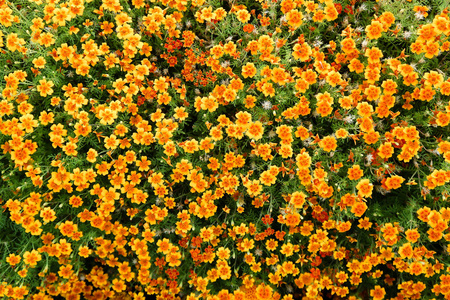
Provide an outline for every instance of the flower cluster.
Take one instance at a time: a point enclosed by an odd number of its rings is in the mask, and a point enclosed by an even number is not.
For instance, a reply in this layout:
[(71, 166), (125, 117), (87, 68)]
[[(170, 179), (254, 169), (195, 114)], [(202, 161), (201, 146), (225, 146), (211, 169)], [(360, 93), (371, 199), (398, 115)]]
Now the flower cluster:
[(217, 1), (151, 0), (0, 0), (0, 178), (0, 228), (0, 299), (143, 299), (151, 293), (159, 299), (324, 299), (426, 299), (450, 297), (450, 262), (447, 249), (449, 240), (450, 122), (450, 65), (446, 59), (450, 46), (450, 9), (423, 6), (411, 2), (410, 14), (399, 20), (386, 1), (342, 0)]

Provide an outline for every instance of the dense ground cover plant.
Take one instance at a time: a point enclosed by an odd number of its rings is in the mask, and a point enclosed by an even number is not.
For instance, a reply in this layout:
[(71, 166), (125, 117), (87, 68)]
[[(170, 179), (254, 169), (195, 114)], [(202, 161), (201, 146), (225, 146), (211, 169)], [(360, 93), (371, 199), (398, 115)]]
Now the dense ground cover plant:
[(143, 299), (152, 293), (160, 299), (280, 299), (332, 297), (350, 299), (425, 299), (450, 297), (449, 231), (450, 91), (447, 54), (450, 49), (450, 12), (443, 1), (434, 1), (284, 0), (280, 1), (154, 0), (0, 0), (0, 178), (0, 297), (15, 299), (91, 299), (124, 298)]

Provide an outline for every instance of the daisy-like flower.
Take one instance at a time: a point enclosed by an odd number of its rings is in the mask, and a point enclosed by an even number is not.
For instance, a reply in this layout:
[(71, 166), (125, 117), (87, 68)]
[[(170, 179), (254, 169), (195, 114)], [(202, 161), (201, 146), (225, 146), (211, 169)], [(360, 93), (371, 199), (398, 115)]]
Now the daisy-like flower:
[(368, 44), (368, 40), (366, 38), (362, 43), (362, 45), (361, 43), (362, 48), (366, 48)]
[(266, 110), (268, 110), (272, 108), (272, 103), (269, 101), (267, 100), (262, 103), (262, 107)]
[(309, 146), (311, 144), (312, 140), (312, 138), (308, 138), (304, 140), (303, 143), (305, 146)]
[(277, 134), (272, 130), (268, 133), (268, 137), (271, 138), (275, 137)]
[(360, 11), (358, 12), (366, 11), (367, 10), (367, 6), (366, 3), (362, 3), (362, 5), (360, 6), (358, 10)]
[(356, 117), (353, 115), (350, 115), (346, 116), (343, 120), (347, 123), (352, 124), (355, 120)]
[(420, 20), (424, 18), (424, 16), (423, 12), (419, 11), (415, 13), (415, 15), (416, 19)]
[(315, 40), (313, 45), (316, 47), (320, 47), (323, 43), (319, 38), (315, 38), (317, 39)]

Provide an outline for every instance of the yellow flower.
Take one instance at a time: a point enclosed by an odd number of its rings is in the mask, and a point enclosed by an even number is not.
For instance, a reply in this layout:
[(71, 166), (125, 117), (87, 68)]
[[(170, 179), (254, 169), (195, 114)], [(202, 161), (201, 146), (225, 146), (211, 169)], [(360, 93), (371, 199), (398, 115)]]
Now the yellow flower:
[(37, 264), (42, 258), (41, 254), (36, 250), (31, 250), (33, 251), (26, 251), (23, 256), (24, 260), (24, 263), (32, 267), (36, 266)]
[(52, 94), (54, 92), (52, 88), (54, 85), (55, 84), (51, 81), (47, 81), (45, 78), (39, 81), (40, 84), (37, 87), (37, 89), (42, 97), (45, 97)]

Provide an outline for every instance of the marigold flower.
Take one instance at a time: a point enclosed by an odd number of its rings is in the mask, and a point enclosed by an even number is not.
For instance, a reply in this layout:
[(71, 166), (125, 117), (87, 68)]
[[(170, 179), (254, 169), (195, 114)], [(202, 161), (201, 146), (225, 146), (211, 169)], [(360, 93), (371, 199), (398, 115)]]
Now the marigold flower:
[(337, 224), (336, 228), (339, 232), (343, 233), (341, 232), (348, 232), (346, 231), (350, 230), (351, 226), (351, 222), (347, 221), (346, 222), (342, 222), (338, 224)]
[(262, 138), (264, 132), (264, 128), (261, 122), (259, 121), (254, 121), (256, 122), (252, 122), (248, 127), (245, 133), (249, 138), (256, 140), (258, 140)]
[(396, 175), (394, 176), (392, 176), (386, 179), (385, 184), (388, 188), (389, 189), (396, 189), (400, 187), (401, 185), (405, 180), (403, 177)]
[(21, 258), (19, 255), (16, 255), (12, 253), (6, 258), (6, 260), (11, 266), (15, 266), (16, 265), (20, 262)]
[(394, 153), (394, 149), (391, 143), (390, 142), (386, 142), (382, 144), (381, 144), (379, 148), (378, 149), (378, 156), (379, 156), (384, 159), (390, 158), (393, 154)]
[(348, 169), (348, 178), (351, 180), (357, 180), (363, 176), (363, 171), (361, 170), (359, 165), (353, 165), (352, 167)]
[(292, 53), (293, 57), (297, 60), (302, 60), (300, 61), (304, 62), (311, 58), (310, 57), (312, 54), (312, 50), (310, 46), (306, 43), (301, 43), (303, 44), (295, 44), (293, 48), (294, 52)]
[(417, 229), (409, 229), (405, 231), (406, 239), (411, 243), (416, 243), (419, 238), (420, 238), (420, 234)]
[(373, 185), (374, 184), (370, 183), (369, 179), (363, 179), (359, 181), (356, 187), (358, 191), (358, 195), (362, 197), (371, 197), (373, 189)]
[(383, 26), (381, 22), (377, 21), (372, 21), (372, 23), (366, 27), (365, 32), (367, 33), (367, 37), (370, 39), (377, 39), (382, 36), (383, 28)]
[(342, 128), (338, 129), (335, 133), (335, 134), (337, 138), (341, 138), (343, 139), (347, 137), (348, 135), (348, 131), (346, 129)]
[(40, 84), (37, 87), (37, 89), (42, 97), (45, 97), (52, 94), (54, 92), (52, 88), (54, 85), (55, 84), (51, 81), (47, 81), (45, 78), (39, 81)]
[(35, 267), (40, 260), (41, 262), (42, 257), (37, 250), (34, 250), (30, 251), (25, 251), (25, 253), (23, 255), (24, 263), (30, 266), (31, 267)]
[(384, 299), (385, 293), (386, 295), (385, 289), (378, 285), (376, 285), (375, 288), (370, 290), (370, 296), (373, 297), (374, 300), (379, 300)]
[(247, 23), (250, 19), (251, 16), (246, 9), (242, 9), (238, 11), (237, 10), (236, 15), (238, 19), (241, 23)]
[(303, 21), (303, 14), (299, 11), (296, 9), (292, 9), (294, 10), (290, 10), (286, 15), (286, 18), (288, 22), (288, 24), (294, 28), (295, 29), (299, 28), (302, 25)]
[(365, 133), (363, 137), (365, 142), (370, 145), (370, 144), (374, 144), (379, 140), (380, 134), (376, 131), (372, 131)]
[(337, 146), (337, 142), (335, 138), (331, 136), (327, 136), (322, 139), (319, 144), (322, 149), (327, 152), (333, 151), (336, 150)]
[(360, 217), (364, 214), (368, 207), (364, 202), (359, 202), (352, 206), (351, 211), (355, 216)]

